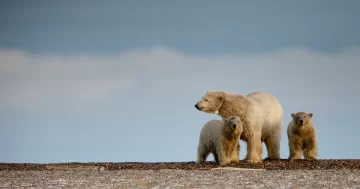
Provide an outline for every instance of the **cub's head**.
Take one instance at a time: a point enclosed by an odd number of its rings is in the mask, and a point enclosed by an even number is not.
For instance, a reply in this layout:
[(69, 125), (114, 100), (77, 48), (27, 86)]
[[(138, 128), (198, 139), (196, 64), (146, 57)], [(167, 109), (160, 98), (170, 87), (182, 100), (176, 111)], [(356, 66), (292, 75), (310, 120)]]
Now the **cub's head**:
[(241, 134), (240, 133), (242, 132), (243, 128), (243, 126), (240, 118), (236, 116), (231, 116), (226, 119), (225, 117), (224, 120), (224, 125), (225, 123), (224, 127), (227, 133)]
[(302, 126), (309, 122), (309, 119), (310, 121), (313, 115), (313, 113), (299, 112), (298, 113), (294, 114), (296, 113), (292, 113), (291, 115), (294, 121), (297, 125)]
[(209, 91), (195, 104), (196, 110), (197, 108), (200, 112), (201, 111), (208, 113), (213, 113), (217, 114), (218, 112), (218, 111), (223, 103), (224, 99), (224, 96), (222, 92), (216, 91)]

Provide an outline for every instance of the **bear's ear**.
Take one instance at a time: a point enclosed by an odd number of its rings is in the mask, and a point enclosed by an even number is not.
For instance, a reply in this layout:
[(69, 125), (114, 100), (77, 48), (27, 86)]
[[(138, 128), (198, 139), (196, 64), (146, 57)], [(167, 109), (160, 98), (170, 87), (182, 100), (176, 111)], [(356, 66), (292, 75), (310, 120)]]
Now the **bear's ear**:
[(223, 93), (218, 93), (217, 95), (217, 99), (221, 102), (223, 102), (224, 98), (225, 97), (221, 94)]
[(313, 113), (310, 113), (308, 115), (311, 119), (313, 115)]
[(221, 95), (220, 94), (217, 98), (221, 103), (224, 99), (225, 98)]
[(292, 118), (295, 119), (296, 115), (297, 114), (291, 113)]

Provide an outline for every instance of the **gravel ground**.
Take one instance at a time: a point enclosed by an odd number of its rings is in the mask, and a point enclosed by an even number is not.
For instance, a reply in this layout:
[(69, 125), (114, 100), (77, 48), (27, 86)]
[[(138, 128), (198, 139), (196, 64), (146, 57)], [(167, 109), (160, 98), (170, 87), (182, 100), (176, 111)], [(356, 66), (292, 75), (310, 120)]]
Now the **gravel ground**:
[(354, 159), (352, 160), (325, 160), (311, 161), (301, 160), (291, 163), (286, 160), (270, 161), (254, 164), (243, 162), (230, 166), (239, 170), (213, 170), (219, 166), (212, 162), (199, 165), (194, 162), (138, 163), (73, 163), (39, 164), (0, 163), (0, 188), (280, 188), (360, 188), (360, 160)]
[[(88, 167), (92, 167), (92, 169), (117, 170), (125, 170), (129, 169), (140, 170), (148, 170), (171, 169), (196, 170), (203, 169), (209, 169), (214, 168), (219, 166), (213, 162), (208, 162), (200, 165), (193, 162), (166, 162), (148, 163), (136, 162), (114, 163), (110, 162), (94, 163), (67, 163), (45, 164), (17, 163), (0, 163), (0, 171), (8, 170), (17, 171), (21, 171), (38, 170), (36, 171), (52, 170), (55, 168), (63, 168), (67, 167), (78, 168), (82, 168), (87, 169)], [(231, 167), (246, 168), (260, 169), (273, 170), (321, 170), (344, 169), (360, 169), (360, 159), (342, 159), (338, 160), (334, 159), (324, 160), (325, 159), (314, 161), (301, 160), (297, 160), (292, 163), (285, 159), (280, 160), (266, 160), (259, 163), (248, 163), (241, 161), (237, 164), (232, 164)]]
[(0, 172), (0, 188), (105, 188), (201, 188), (275, 188), (279, 189), (288, 188), (360, 188), (360, 170), (277, 170), (255, 171), (240, 171), (218, 170), (178, 170), (162, 169), (160, 170), (127, 170), (105, 171), (4, 171)]

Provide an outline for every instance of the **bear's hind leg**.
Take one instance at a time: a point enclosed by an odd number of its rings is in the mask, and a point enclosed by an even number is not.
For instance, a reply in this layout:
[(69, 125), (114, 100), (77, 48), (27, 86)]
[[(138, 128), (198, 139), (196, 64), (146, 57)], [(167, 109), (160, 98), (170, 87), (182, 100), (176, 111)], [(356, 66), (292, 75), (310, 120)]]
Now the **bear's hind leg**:
[(202, 163), (206, 162), (206, 159), (209, 154), (209, 152), (206, 148), (205, 150), (205, 147), (200, 145), (198, 146), (197, 159), (197, 163)]
[(254, 136), (249, 139), (248, 138), (247, 145), (247, 154), (245, 160), (249, 162), (250, 163), (258, 163), (262, 161), (262, 146), (261, 135), (254, 135)]
[(282, 138), (276, 135), (272, 135), (265, 140), (264, 141), (265, 144), (267, 149), (268, 157), (265, 159), (280, 159), (280, 139)]
[(213, 155), (215, 163), (219, 164), (219, 156), (217, 152), (214, 152)]

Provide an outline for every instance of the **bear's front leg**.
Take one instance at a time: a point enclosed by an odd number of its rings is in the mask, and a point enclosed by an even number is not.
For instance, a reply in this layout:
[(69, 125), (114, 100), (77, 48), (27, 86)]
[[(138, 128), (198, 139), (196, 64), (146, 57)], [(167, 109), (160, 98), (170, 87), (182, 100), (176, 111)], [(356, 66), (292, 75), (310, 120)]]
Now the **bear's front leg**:
[(247, 145), (247, 154), (245, 160), (250, 163), (257, 163), (261, 162), (262, 158), (262, 147), (261, 134), (254, 134), (249, 140), (248, 138)]
[(296, 159), (301, 159), (302, 151), (302, 144), (298, 139), (294, 138), (289, 141), (289, 146), (290, 154), (288, 160), (289, 158), (290, 162), (292, 162)]
[(230, 158), (229, 158), (225, 156), (219, 156), (219, 165), (221, 166), (225, 166), (230, 164), (231, 162), (230, 163)]
[(228, 153), (231, 154), (231, 159), (230, 157), (231, 163), (239, 163), (239, 160), (240, 146), (238, 142), (236, 146), (235, 144), (235, 147)]
[(317, 160), (318, 158), (317, 145), (316, 141), (308, 141), (310, 142), (305, 145), (307, 147), (305, 148), (304, 149), (304, 155), (305, 159), (310, 160)]
[(219, 165), (221, 166), (225, 166), (229, 164), (230, 164), (230, 158), (231, 157), (227, 156), (227, 154), (225, 150), (222, 146), (221, 144), (220, 146), (217, 150)]

